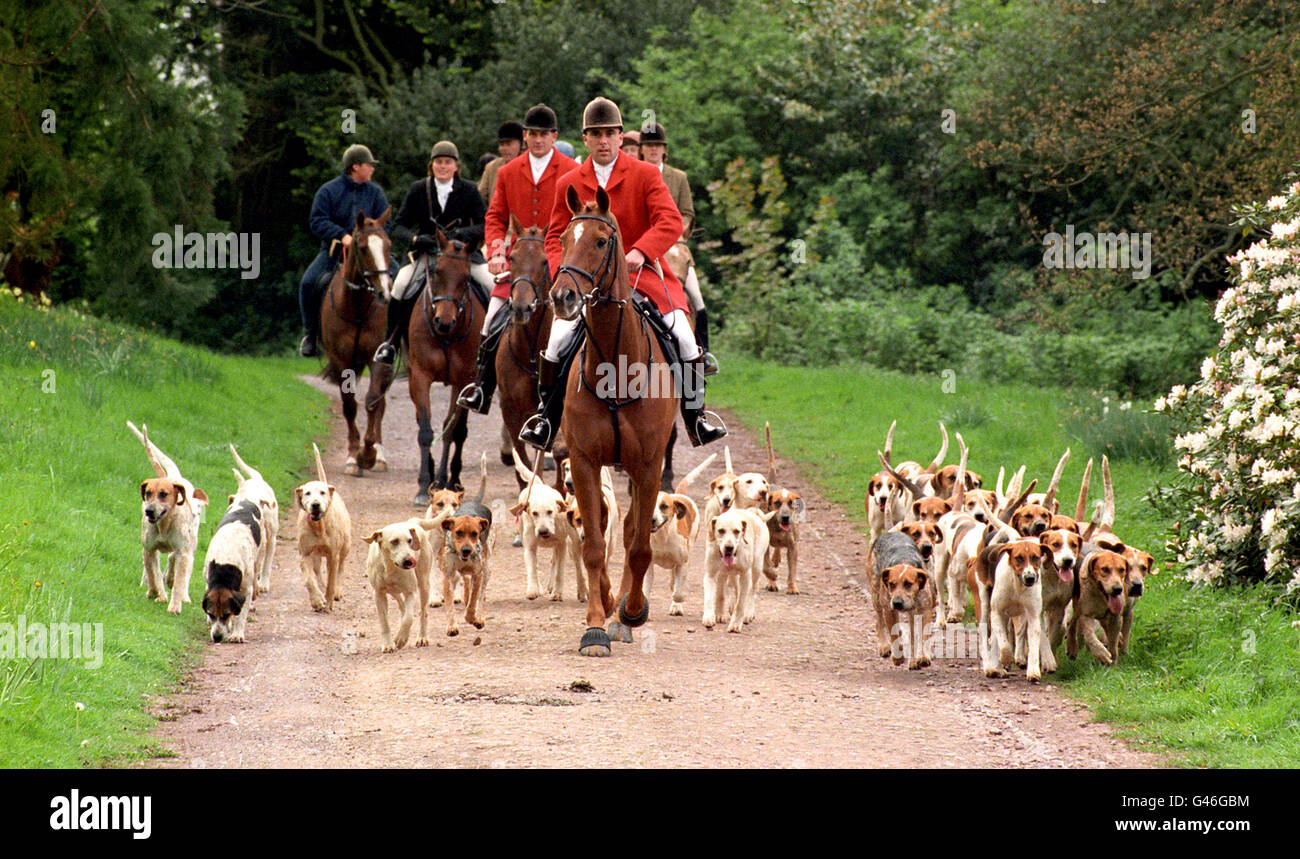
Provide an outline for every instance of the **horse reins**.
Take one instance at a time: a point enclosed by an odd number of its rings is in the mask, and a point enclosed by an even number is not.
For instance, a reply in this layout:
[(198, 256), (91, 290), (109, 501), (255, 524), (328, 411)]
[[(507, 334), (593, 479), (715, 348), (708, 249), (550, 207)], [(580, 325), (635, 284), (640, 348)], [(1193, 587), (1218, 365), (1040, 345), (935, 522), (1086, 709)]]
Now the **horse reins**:
[[(344, 245), (344, 259), (342, 266), (342, 280), (345, 286), (354, 292), (367, 292), (381, 301), (369, 303), (369, 310), (362, 319), (351, 319), (342, 313), (334, 299), (333, 290), (329, 290), (330, 307), (339, 318), (350, 325), (355, 326), (354, 342), (351, 350), (349, 368), (355, 363), (361, 333), (372, 318), (382, 300), (382, 292), (373, 285), (370, 277), (388, 274), (388, 269), (371, 269), (361, 266), (361, 274), (362, 284), (355, 283), (349, 277), (349, 265), (355, 259), (359, 260), (359, 255), (355, 258), (349, 251), (350, 245)], [(359, 237), (369, 233), (381, 232), (384, 227), (371, 227), (358, 230), (353, 233), (353, 245), (357, 244)]]
[[(540, 311), (546, 305), (545, 294), (550, 284), (549, 271), (548, 269), (545, 286), (540, 287), (531, 277), (521, 275), (512, 279), (510, 285), (511, 304), (516, 286), (521, 283), (528, 283), (534, 290), (534, 299), (527, 307), (530, 316)], [(537, 324), (528, 349), (529, 360), (527, 365), (521, 361), (509, 347), (507, 351), (515, 364), (534, 378), (538, 377), (537, 361), (535, 357), (542, 327), (539, 315)], [(531, 241), (545, 243), (544, 237), (532, 236), (517, 236), (514, 242)]]

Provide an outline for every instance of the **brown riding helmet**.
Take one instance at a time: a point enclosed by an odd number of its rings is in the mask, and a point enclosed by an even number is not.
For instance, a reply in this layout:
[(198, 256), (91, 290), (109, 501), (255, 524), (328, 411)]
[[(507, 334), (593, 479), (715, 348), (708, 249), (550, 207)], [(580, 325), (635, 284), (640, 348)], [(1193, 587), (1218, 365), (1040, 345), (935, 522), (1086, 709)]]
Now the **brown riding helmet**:
[(530, 108), (525, 115), (523, 123), (523, 130), (558, 131), (558, 121), (555, 112), (545, 104), (539, 104)]
[(663, 126), (658, 123), (648, 123), (641, 129), (640, 138), (640, 144), (655, 143), (667, 145), (666, 136)]
[(584, 110), (582, 127), (584, 133), (591, 129), (612, 127), (621, 129), (623, 125), (621, 114), (617, 105), (612, 101), (603, 97), (597, 97), (587, 104)]

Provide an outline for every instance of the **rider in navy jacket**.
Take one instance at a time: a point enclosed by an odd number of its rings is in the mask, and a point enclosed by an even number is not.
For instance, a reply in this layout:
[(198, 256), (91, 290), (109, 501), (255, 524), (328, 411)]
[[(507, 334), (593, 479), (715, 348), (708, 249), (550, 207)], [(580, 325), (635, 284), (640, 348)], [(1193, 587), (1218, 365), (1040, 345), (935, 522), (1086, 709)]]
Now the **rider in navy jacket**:
[[(319, 277), (333, 267), (330, 254), (331, 242), (349, 235), (355, 227), (357, 212), (363, 212), (367, 218), (379, 218), (390, 206), (379, 184), (370, 181), (377, 163), (367, 147), (353, 144), (344, 153), (341, 174), (320, 187), (314, 198), (309, 220), (310, 229), (321, 241), (320, 250), (300, 280), (300, 307), (305, 333), (299, 352), (306, 357), (318, 354), (316, 341), (319, 333), (321, 291), (318, 286)], [(391, 218), (385, 228), (391, 229)]]

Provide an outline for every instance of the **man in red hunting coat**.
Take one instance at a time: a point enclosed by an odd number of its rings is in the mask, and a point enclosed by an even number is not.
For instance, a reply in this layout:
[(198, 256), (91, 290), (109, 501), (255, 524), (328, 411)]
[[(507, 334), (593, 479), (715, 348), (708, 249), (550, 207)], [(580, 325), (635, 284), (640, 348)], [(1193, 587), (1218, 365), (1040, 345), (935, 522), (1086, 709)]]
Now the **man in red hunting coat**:
[[(563, 235), (572, 217), (564, 198), (569, 187), (574, 187), (582, 201), (594, 200), (598, 186), (604, 188), (610, 199), (610, 211), (617, 220), (632, 286), (650, 300), (672, 330), (682, 362), (683, 390), (699, 392), (698, 396), (680, 398), (686, 432), (696, 447), (727, 435), (725, 427), (711, 423), (703, 411), (703, 354), (697, 345), (687, 317), (688, 304), (682, 286), (661, 257), (679, 239), (683, 228), (681, 215), (656, 167), (621, 153), (622, 119), (617, 104), (599, 97), (588, 104), (583, 115), (583, 139), (591, 157), (558, 181), (546, 244), (549, 267), (555, 272), (561, 264)], [(564, 378), (561, 368), (580, 340), (572, 334), (579, 322), (554, 319), (549, 340), (539, 371), (542, 406), (520, 433), (519, 439), (535, 447), (549, 450), (562, 413)]]
[[(556, 115), (547, 105), (540, 104), (528, 109), (523, 125), (527, 156), (516, 158), (501, 167), (497, 174), (492, 198), (485, 217), (485, 246), (488, 256), (488, 272), (495, 277), (509, 273), (507, 234), (512, 215), (524, 229), (535, 226), (546, 230), (549, 223), (557, 181), (579, 165), (553, 147), (559, 132)], [(503, 332), (509, 321), (508, 303), (511, 291), (511, 281), (507, 276), (495, 283), (483, 328), (478, 357), (478, 376), (476, 382), (461, 392), (457, 404), (483, 414), (488, 413), (495, 388), (495, 356)]]

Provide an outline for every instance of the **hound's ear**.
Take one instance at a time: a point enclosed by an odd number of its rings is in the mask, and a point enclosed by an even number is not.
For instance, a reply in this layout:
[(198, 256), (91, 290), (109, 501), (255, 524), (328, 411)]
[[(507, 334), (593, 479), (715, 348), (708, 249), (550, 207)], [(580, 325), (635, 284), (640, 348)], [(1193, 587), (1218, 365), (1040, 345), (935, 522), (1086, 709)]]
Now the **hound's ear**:
[(918, 588), (923, 589), (927, 586), (928, 580), (928, 576), (925, 572), (920, 572), (917, 576)]
[(491, 520), (481, 517), (477, 517), (477, 521), (480, 523), (480, 527), (485, 531), (489, 530), (491, 525)]
[(688, 508), (682, 501), (675, 501), (673, 502), (676, 513), (676, 518), (680, 519), (688, 515)]
[(227, 507), (233, 504), (235, 499), (235, 495), (229, 494), (227, 500)]
[(419, 544), (420, 540), (420, 536), (414, 527), (408, 529), (411, 536), (412, 543)]
[(575, 519), (575, 515), (578, 511), (573, 507), (568, 507), (565, 512), (566, 517), (571, 526), (576, 526)]
[(196, 488), (193, 494), (193, 498), (206, 504), (209, 500), (205, 493), (200, 489)]
[(742, 538), (747, 540), (748, 534), (748, 519), (742, 519), (741, 522)]
[(582, 204), (577, 191), (573, 185), (570, 185), (566, 192), (566, 202), (571, 213), (576, 215), (582, 208)]
[(182, 484), (173, 482), (173, 487), (177, 497), (177, 504), (185, 504), (187, 497), (185, 488)]
[(302, 505), (302, 496), (303, 488), (301, 485), (295, 488), (296, 502), (301, 509)]
[(525, 508), (525, 504), (522, 501), (509, 509), (510, 514), (514, 516), (518, 516), (522, 513)]
[(798, 521), (803, 522), (806, 512), (806, 506), (804, 501), (800, 496), (795, 495), (794, 505), (799, 518)]
[(599, 213), (603, 215), (608, 213), (610, 208), (610, 200), (608, 195), (604, 188), (598, 186), (596, 194), (596, 203)]
[(144, 500), (146, 496), (146, 488), (148, 481), (141, 481), (140, 488), (140, 492), (142, 500)]
[(202, 610), (206, 613), (210, 613), (210, 609), (212, 602), (211, 597), (205, 594), (201, 603)]
[(912, 515), (919, 518), (920, 512), (920, 502), (919, 500), (912, 503)]
[(887, 588), (890, 584), (889, 578), (892, 568), (886, 568), (881, 571), (881, 581)]
[(451, 517), (443, 520), (442, 525), (443, 530), (450, 532), (454, 527), (454, 519)]
[(376, 530), (369, 535), (363, 538), (363, 541), (369, 544), (373, 544), (381, 539), (382, 533), (380, 530)]
[(245, 602), (245, 597), (240, 594), (232, 594), (231, 602), (233, 614), (240, 614)]

